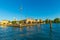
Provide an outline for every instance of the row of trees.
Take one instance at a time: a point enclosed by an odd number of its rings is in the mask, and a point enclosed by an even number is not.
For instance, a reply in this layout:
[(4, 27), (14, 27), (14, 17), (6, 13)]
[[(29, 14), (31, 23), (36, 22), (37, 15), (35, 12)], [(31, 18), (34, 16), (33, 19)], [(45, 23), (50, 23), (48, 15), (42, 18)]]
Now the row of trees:
[[(50, 20), (48, 19), (44, 20), (44, 21), (40, 19), (40, 24), (41, 23), (42, 23), (41, 21), (43, 21), (43, 23), (48, 23), (52, 22), (50, 23), (60, 23), (60, 18), (55, 18), (54, 20)], [(22, 24), (20, 23), (25, 23), (25, 20), (20, 20), (22, 21), (12, 21), (12, 24), (16, 24), (17, 23)]]
[(46, 23), (50, 23), (50, 21), (53, 23), (60, 23), (60, 18), (56, 18), (53, 20), (46, 19), (44, 22)]

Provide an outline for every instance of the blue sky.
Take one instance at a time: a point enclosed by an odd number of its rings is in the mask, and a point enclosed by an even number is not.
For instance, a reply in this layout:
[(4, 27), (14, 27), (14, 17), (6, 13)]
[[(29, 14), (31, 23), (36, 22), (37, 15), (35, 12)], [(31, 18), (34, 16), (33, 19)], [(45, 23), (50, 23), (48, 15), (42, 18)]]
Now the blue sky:
[[(42, 19), (48, 19), (46, 18), (51, 19), (53, 19), (58, 17), (59, 19), (60, 17), (60, 0), (0, 0), (0, 20), (8, 19), (9, 20), (13, 20), (14, 17), (18, 19), (19, 20), (27, 18)], [(22, 10), (20, 9), (22, 6)]]

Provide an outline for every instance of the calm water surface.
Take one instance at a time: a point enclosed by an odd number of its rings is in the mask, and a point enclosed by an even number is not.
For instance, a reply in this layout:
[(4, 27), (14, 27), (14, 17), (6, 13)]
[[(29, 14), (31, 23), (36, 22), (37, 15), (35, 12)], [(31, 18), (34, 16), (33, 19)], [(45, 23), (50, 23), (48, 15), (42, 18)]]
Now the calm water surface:
[(9, 26), (10, 27), (4, 27), (0, 26), (0, 40), (60, 40), (60, 24), (52, 24), (52, 28), (51, 29), (49, 24), (40, 24), (42, 25), (38, 25), (26, 27), (21, 28), (17, 27), (13, 27)]

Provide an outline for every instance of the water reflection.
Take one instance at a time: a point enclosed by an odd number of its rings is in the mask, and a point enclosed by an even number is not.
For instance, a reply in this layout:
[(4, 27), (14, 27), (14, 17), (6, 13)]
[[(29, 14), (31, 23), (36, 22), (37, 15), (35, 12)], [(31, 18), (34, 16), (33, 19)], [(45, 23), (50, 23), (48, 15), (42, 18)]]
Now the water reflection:
[(23, 28), (20, 28), (21, 33), (23, 30)]
[(11, 28), (2, 28), (1, 26), (0, 33), (0, 40), (13, 40), (14, 33), (13, 32), (13, 28), (9, 27)]
[(53, 40), (53, 35), (52, 30), (52, 26), (50, 26), (50, 30), (49, 35), (50, 40)]
[[(56, 25), (54, 24), (53, 26), (53, 23), (51, 28), (49, 24), (41, 24), (39, 25), (31, 26), (29, 26), (25, 27), (27, 26), (23, 27), (19, 28), (20, 27), (10, 27), (12, 26), (7, 27), (7, 25), (4, 29), (4, 27), (0, 27), (0, 40), (53, 40), (58, 39), (59, 40), (60, 38), (60, 33), (59, 35), (60, 31), (60, 25)], [(57, 27), (56, 28), (56, 26), (57, 26)], [(58, 31), (57, 32), (57, 30), (58, 30)]]
[(41, 25), (37, 25), (37, 29), (39, 33), (41, 31), (40, 28), (41, 30)]
[(1, 25), (0, 27), (4, 28), (8, 27), (5, 25)]
[(33, 26), (27, 26), (29, 27), (25, 27), (27, 28), (27, 32), (26, 35), (29, 36), (33, 34), (34, 30)]

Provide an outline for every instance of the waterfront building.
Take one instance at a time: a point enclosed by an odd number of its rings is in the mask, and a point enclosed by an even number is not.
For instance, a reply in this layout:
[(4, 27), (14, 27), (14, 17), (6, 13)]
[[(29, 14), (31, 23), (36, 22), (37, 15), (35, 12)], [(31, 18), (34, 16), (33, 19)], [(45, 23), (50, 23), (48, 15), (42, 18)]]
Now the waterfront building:
[(36, 23), (34, 24), (38, 23), (42, 23), (44, 22), (40, 19), (33, 19), (27, 18), (29, 19), (22, 20), (18, 23), (23, 24), (33, 24)]
[(28, 24), (32, 23), (31, 24), (35, 22), (37, 22), (33, 19), (28, 19), (30, 18), (26, 19), (26, 23)]
[(8, 20), (2, 20), (0, 23), (0, 24), (4, 25), (11, 24)]

